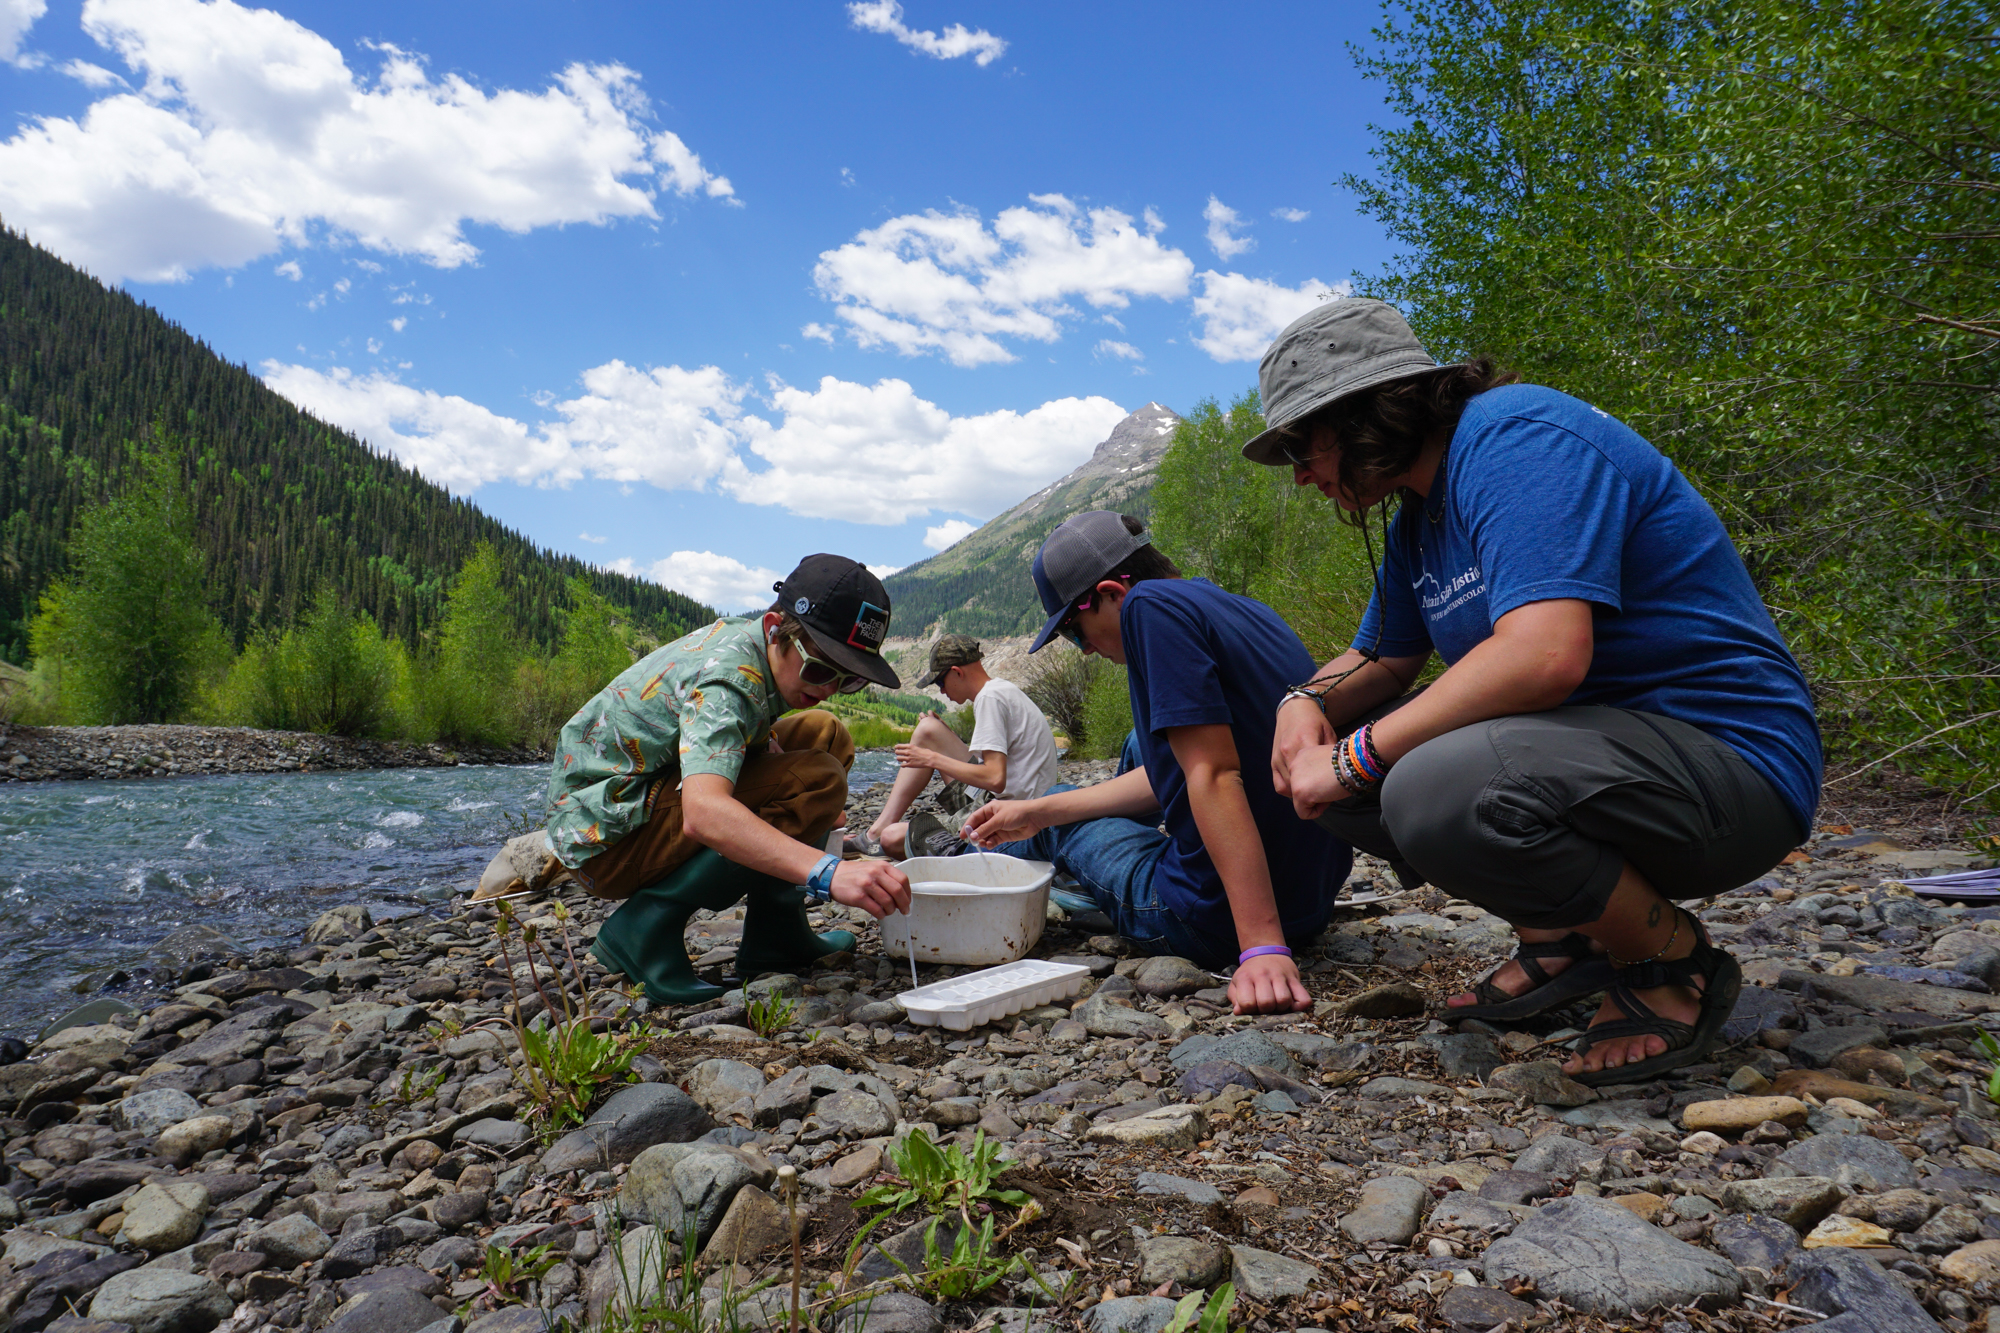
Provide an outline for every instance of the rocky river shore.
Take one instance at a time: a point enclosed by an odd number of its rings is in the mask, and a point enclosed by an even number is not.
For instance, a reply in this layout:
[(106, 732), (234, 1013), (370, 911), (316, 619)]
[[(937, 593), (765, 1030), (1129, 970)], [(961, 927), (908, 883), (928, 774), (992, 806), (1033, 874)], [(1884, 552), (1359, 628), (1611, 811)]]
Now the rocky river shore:
[(0, 782), (96, 779), (450, 766), (461, 764), (514, 764), (546, 760), (547, 753), (527, 748), (395, 741), (242, 728), (160, 724), (98, 727), (0, 727)]
[[(326, 913), (294, 948), (194, 962), (165, 1001), (144, 1012), (86, 1011), (0, 1071), (0, 1329), (89, 1333), (330, 1329), (342, 1333), (520, 1333), (547, 1328), (787, 1328), (796, 1285), (802, 1326), (843, 1333), (1163, 1329), (1182, 1294), (1234, 1284), (1230, 1328), (1759, 1330), (1813, 1326), (1840, 1333), (2000, 1329), (2000, 1133), (1978, 1036), (2000, 999), (2000, 909), (1929, 903), (1900, 880), (1982, 862), (1932, 827), (1828, 828), (1772, 875), (1699, 907), (1710, 933), (1742, 960), (1750, 982), (1716, 1058), (1656, 1083), (1588, 1090), (1559, 1075), (1555, 1045), (1589, 1016), (1587, 1004), (1512, 1029), (1444, 1021), (1440, 1000), (1507, 952), (1505, 925), (1431, 890), (1399, 891), (1382, 867), (1363, 861), (1343, 909), (1306, 962), (1312, 1013), (1233, 1018), (1219, 979), (1179, 959), (1139, 959), (1087, 917), (1050, 920), (1032, 955), (1086, 966), (1082, 992), (964, 1033), (910, 1025), (896, 1000), (911, 972), (862, 921), (858, 949), (803, 977), (768, 977), (699, 1009), (654, 1010), (619, 993), (585, 952), (606, 907), (576, 894), (517, 905), (574, 995), (583, 991), (644, 1049), (583, 1130), (547, 1135), (512, 1023), (561, 1000), (545, 965), (527, 972), (518, 928), (503, 941), (494, 907), (463, 904), (379, 923), (355, 907)], [(992, 1202), (994, 1261), (950, 1257), (954, 1232), (990, 1205), (947, 1210), (942, 1249), (927, 1250), (921, 1203), (877, 1223), (859, 1195), (895, 1179), (894, 1145), (918, 1129), (935, 1142), (999, 1144), (1008, 1162), (993, 1186), (1033, 1200)], [(713, 977), (732, 962), (742, 920), (729, 910), (696, 919), (690, 948)]]

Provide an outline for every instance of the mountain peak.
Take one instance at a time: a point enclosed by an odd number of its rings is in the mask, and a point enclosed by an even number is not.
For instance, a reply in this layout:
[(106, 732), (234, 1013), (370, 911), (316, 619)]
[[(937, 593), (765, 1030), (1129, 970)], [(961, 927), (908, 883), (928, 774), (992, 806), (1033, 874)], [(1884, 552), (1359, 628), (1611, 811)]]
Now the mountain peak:
[(1145, 515), (1158, 467), (1181, 417), (1156, 402), (1149, 402), (1120, 421), (1081, 466), (1027, 498), (935, 556), (902, 570), (884, 582), (894, 603), (897, 631), (921, 637), (927, 627), (941, 621), (947, 630), (977, 634), (1012, 634), (1039, 624), (1042, 617), (1027, 569), (1035, 550), (1051, 529), (1073, 514), (1100, 508)]

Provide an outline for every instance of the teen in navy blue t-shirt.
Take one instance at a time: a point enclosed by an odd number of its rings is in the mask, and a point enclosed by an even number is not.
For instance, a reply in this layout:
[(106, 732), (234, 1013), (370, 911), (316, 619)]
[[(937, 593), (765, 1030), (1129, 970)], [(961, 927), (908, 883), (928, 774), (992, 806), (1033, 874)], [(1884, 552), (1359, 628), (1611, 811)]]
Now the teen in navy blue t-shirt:
[(1033, 572), (1049, 619), (1032, 650), (1061, 633), (1082, 649), (1127, 665), (1138, 764), (1109, 781), (1082, 790), (1062, 784), (1034, 801), (992, 801), (967, 820), (965, 837), (988, 849), (1052, 862), (1087, 888), (1119, 933), (1150, 953), (1178, 955), (1209, 969), (1235, 968), (1229, 994), (1238, 1013), (1295, 1011), (1311, 1005), (1291, 951), (1322, 931), (1351, 865), (1351, 850), (1322, 829), (1295, 817), (1289, 799), (1275, 790), (1269, 762), (1277, 704), (1288, 684), (1314, 668), (1300, 640), (1269, 607), (1197, 579), (1187, 579), (1147, 541), (1139, 521), (1098, 510), (1070, 518), (1043, 542)]
[[(1512, 923), (1523, 940), (1515, 959), (1448, 1004), (1448, 1015), (1517, 1020), (1594, 992), (1609, 994), (1566, 1071), (1587, 1083), (1640, 1082), (1699, 1059), (1718, 1041), (1741, 984), (1740, 968), (1676, 902), (1728, 890), (1763, 874), (1805, 836), (1816, 806), (1822, 758), (1809, 690), (1718, 517), (1668, 459), (1609, 413), (1550, 389), (1517, 384), (1486, 361), (1437, 367), (1393, 308), (1375, 300), (1340, 300), (1320, 306), (1285, 329), (1259, 366), (1268, 429), (1243, 450), (1254, 461), (1284, 466), (1356, 517), (1400, 494), (1374, 596), (1352, 647), (1281, 705), (1272, 757), (1274, 781), (1303, 817)], [(1427, 689), (1406, 695), (1434, 651), (1448, 667)]]

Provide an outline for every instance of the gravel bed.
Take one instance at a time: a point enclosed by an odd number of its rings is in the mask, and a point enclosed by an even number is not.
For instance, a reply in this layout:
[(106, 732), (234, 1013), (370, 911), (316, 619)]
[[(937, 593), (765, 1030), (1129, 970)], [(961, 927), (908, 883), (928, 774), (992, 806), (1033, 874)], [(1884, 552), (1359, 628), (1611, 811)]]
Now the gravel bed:
[[(1362, 860), (1351, 888), (1380, 900), (1342, 909), (1306, 961), (1310, 1014), (1232, 1017), (1219, 979), (1179, 959), (1143, 960), (1089, 919), (1054, 912), (1032, 954), (1088, 964), (1084, 993), (964, 1034), (910, 1025), (894, 999), (911, 981), (872, 923), (826, 913), (862, 941), (808, 976), (763, 978), (750, 989), (792, 998), (792, 1025), (768, 1036), (750, 1030), (742, 991), (697, 1009), (653, 1009), (614, 990), (585, 951), (607, 906), (577, 895), (516, 905), (549, 943), (566, 934), (602, 1012), (638, 1025), (646, 1050), (588, 1132), (542, 1136), (509, 1021), (542, 1005), (488, 905), (378, 922), (348, 907), (317, 920), (297, 947), (195, 964), (168, 1000), (144, 1013), (90, 1011), (0, 1071), (0, 1312), (16, 1330), (205, 1329), (508, 1333), (542, 1328), (543, 1311), (586, 1325), (616, 1298), (619, 1250), (637, 1262), (648, 1228), (694, 1231), (710, 1291), (778, 1278), (737, 1312), (744, 1326), (785, 1327), (794, 1249), (779, 1167), (796, 1171), (804, 1301), (823, 1329), (1159, 1330), (1181, 1293), (1235, 1283), (1234, 1328), (1763, 1330), (1825, 1323), (1833, 1333), (1985, 1329), (2000, 1292), (2000, 1134), (1975, 1038), (2000, 996), (2000, 910), (1916, 899), (1899, 880), (1983, 861), (1931, 825), (1825, 829), (1773, 875), (1699, 906), (1702, 919), (1748, 974), (1727, 1046), (1706, 1063), (1645, 1085), (1587, 1090), (1559, 1076), (1556, 1045), (1590, 1016), (1585, 1004), (1511, 1028), (1447, 1022), (1442, 997), (1504, 956), (1511, 935), (1500, 921), (1432, 890), (1398, 891), (1381, 865)], [(926, 1264), (915, 1213), (875, 1227), (858, 1253), (858, 1194), (891, 1178), (887, 1151), (914, 1128), (946, 1141), (999, 1140), (1011, 1164), (999, 1183), (1033, 1196), (1035, 1219), (1000, 1206), (1001, 1247), (1024, 1266), (977, 1295), (889, 1292)], [(736, 910), (696, 917), (689, 946), (707, 975), (725, 978), (742, 926)], [(490, 1246), (550, 1261), (502, 1303), (479, 1274)], [(1066, 765), (1064, 780), (1102, 780), (1110, 766)], [(880, 787), (850, 806), (850, 825), (865, 825)]]

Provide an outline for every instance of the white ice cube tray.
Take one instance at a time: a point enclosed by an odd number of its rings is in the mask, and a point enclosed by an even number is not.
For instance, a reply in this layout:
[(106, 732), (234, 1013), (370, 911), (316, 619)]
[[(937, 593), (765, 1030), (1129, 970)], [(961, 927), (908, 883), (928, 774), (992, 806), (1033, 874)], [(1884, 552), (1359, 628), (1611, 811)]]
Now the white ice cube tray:
[(914, 988), (895, 997), (916, 1025), (937, 1025), (953, 1031), (964, 1031), (1014, 1013), (1076, 995), (1089, 973), (1088, 966), (1025, 959)]

